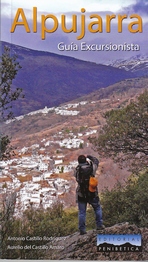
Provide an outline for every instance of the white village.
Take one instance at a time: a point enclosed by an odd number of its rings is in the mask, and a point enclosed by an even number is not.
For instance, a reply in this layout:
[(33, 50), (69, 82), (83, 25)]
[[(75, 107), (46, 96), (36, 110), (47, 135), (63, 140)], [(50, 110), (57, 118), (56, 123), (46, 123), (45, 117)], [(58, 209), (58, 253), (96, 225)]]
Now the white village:
[[(69, 132), (66, 137), (62, 130), (48, 139), (44, 138), (39, 143), (33, 144), (29, 147), (24, 146), (24, 147), (18, 150), (18, 156), (6, 161), (0, 161), (0, 178), (1, 176), (0, 191), (0, 195), (10, 195), (15, 192), (16, 193), (15, 216), (19, 217), (28, 207), (33, 206), (33, 208), (43, 208), (45, 209), (49, 207), (62, 195), (69, 192), (73, 183), (73, 179), (59, 178), (57, 174), (64, 174), (68, 173), (70, 178), (72, 178), (74, 169), (77, 165), (77, 159), (69, 162), (70, 163), (65, 162), (64, 149), (78, 149), (84, 143), (84, 139), (90, 135), (95, 134), (98, 130), (87, 128), (85, 132), (81, 132), (76, 135), (71, 132)], [(40, 113), (46, 115), (49, 111), (53, 111), (57, 114), (74, 116), (79, 114), (79, 111), (74, 110), (79, 106), (83, 106), (87, 104), (87, 101), (83, 101), (79, 103), (69, 104), (59, 107), (48, 108), (46, 107), (42, 110), (35, 111), (28, 114), (29, 115), (39, 114)], [(58, 150), (56, 155), (50, 155), (50, 147), (57, 146)], [(12, 120), (11, 121), (18, 121), (24, 118), (26, 116), (19, 116)], [(10, 121), (7, 121), (6, 124), (10, 124)], [(89, 142), (85, 145), (88, 146)], [(64, 203), (65, 207), (66, 203)]]

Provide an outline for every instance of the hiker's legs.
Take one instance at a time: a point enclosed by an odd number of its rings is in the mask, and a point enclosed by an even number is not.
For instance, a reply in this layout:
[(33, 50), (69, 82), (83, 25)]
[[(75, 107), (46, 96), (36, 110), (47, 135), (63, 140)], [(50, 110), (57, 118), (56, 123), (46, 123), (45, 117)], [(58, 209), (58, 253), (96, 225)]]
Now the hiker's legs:
[(96, 223), (97, 228), (101, 226), (102, 226), (103, 222), (102, 215), (102, 209), (99, 202), (99, 198), (97, 197), (93, 198), (92, 201), (91, 199), (89, 203), (91, 204), (93, 208), (95, 213)]
[(78, 201), (78, 210), (79, 208), (78, 217), (79, 225), (79, 229), (81, 232), (85, 232), (86, 230), (85, 224), (86, 216), (86, 211), (87, 203), (85, 202)]

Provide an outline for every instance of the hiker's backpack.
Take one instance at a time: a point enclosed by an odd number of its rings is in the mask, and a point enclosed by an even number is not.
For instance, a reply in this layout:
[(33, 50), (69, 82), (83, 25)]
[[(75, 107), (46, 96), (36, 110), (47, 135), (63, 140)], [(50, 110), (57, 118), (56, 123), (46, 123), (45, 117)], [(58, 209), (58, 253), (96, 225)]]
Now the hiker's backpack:
[(80, 190), (83, 195), (84, 198), (87, 198), (89, 194), (89, 180), (92, 175), (93, 177), (93, 168), (92, 161), (90, 164), (78, 165), (76, 168), (76, 180), (78, 183), (80, 187)]

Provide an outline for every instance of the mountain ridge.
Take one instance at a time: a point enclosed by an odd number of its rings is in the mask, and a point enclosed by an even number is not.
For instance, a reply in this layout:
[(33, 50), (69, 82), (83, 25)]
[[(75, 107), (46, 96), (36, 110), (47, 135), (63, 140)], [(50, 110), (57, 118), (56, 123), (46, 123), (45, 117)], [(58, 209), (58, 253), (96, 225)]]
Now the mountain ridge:
[(130, 71), (137, 74), (137, 78), (139, 76), (144, 76), (148, 75), (147, 71), (148, 65), (148, 56), (147, 54), (145, 55), (141, 55), (133, 56), (128, 59), (118, 59), (108, 64), (109, 65), (110, 65), (117, 68), (127, 70), (125, 71)]
[[(123, 106), (125, 102), (121, 103), (122, 99), (124, 101), (124, 96), (131, 99), (137, 94), (139, 94), (144, 91), (147, 87), (148, 83), (148, 79), (147, 77), (144, 77), (140, 78), (136, 78), (123, 81), (114, 84), (105, 88), (99, 88), (101, 89), (95, 91), (76, 99), (72, 100), (68, 102), (62, 103), (57, 107), (48, 107), (46, 106), (38, 110), (34, 110), (29, 112), (30, 113), (23, 114), (11, 120), (6, 121), (6, 125), (12, 122), (14, 122), (14, 126), (16, 126), (17, 121), (22, 122), (23, 119), (28, 119), (32, 117), (32, 119), (30, 123), (27, 121), (30, 126), (32, 126), (32, 121), (35, 121), (35, 117), (37, 119), (41, 117), (42, 114), (42, 119), (46, 119), (45, 115), (47, 115), (49, 119), (55, 111), (57, 116), (59, 113), (59, 117), (61, 113), (61, 110), (66, 110), (64, 111), (63, 112), (63, 117), (64, 117), (64, 112), (68, 116), (65, 116), (67, 118), (68, 118), (73, 115), (73, 116), (77, 117), (78, 113), (79, 115), (79, 110), (76, 105), (80, 106), (81, 104), (81, 109), (82, 109), (85, 102), (87, 108), (87, 105), (97, 102), (97, 100), (107, 99), (111, 100), (112, 98), (112, 102), (114, 105), (114, 99), (115, 101), (119, 99), (118, 103), (120, 108), (122, 103), (123, 103)], [(55, 123), (55, 117), (53, 120), (51, 117), (50, 125)], [(19, 126), (16, 131), (18, 134), (19, 128), (21, 131), (21, 126)], [(13, 134), (13, 126), (11, 126), (11, 134)], [(44, 122), (43, 121), (42, 126), (42, 131), (44, 128)], [(7, 130), (9, 130), (8, 126), (10, 125), (7, 125)], [(118, 97), (118, 99), (115, 98)], [(85, 112), (82, 113), (85, 114)], [(121, 100), (120, 97), (122, 98)], [(110, 108), (105, 108), (108, 109)], [(47, 122), (48, 120), (45, 121)]]
[(22, 88), (24, 92), (25, 97), (24, 99), (20, 99), (12, 103), (14, 110), (15, 115), (25, 114), (34, 110), (40, 109), (46, 106), (48, 107), (57, 106), (62, 103), (67, 102), (92, 92), (103, 87), (106, 87), (122, 80), (135, 77), (134, 73), (128, 72), (123, 69), (119, 69), (111, 66), (101, 65), (103, 64), (97, 64), (93, 62), (88, 62), (71, 57), (65, 56), (43, 51), (39, 51), (26, 48), (5, 42), (1, 42), (2, 50), (6, 44), (10, 48), (11, 54), (16, 54), (18, 58), (18, 61), (22, 67), (19, 71), (16, 77), (13, 82), (13, 88), (18, 87)]

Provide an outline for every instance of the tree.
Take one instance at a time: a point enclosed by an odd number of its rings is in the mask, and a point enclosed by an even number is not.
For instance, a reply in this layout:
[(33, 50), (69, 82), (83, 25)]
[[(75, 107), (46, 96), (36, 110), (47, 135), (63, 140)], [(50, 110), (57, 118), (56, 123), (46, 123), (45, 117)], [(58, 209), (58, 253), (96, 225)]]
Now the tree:
[(0, 254), (1, 258), (5, 258), (5, 256), (7, 253), (7, 243), (8, 245), (7, 239), (10, 235), (12, 231), (12, 227), (14, 220), (14, 216), (13, 218), (14, 213), (16, 198), (16, 192), (14, 192), (10, 193), (8, 189), (7, 191), (7, 185), (6, 188), (6, 193), (2, 196), (0, 208), (0, 229), (1, 241), (1, 245)]
[(148, 204), (147, 206), (148, 198), (147, 190), (148, 186), (148, 170), (138, 175), (140, 176), (135, 176), (131, 175), (126, 183), (125, 187), (119, 183), (115, 185), (115, 186), (110, 192), (107, 188), (102, 194), (101, 203), (103, 207), (103, 215), (106, 226), (111, 226), (117, 223), (128, 222), (132, 224), (135, 224), (141, 227), (148, 227)]
[(148, 159), (148, 92), (147, 90), (138, 97), (137, 101), (131, 103), (122, 109), (111, 110), (111, 111), (105, 113), (106, 123), (102, 128), (101, 133), (98, 138), (93, 139), (92, 141), (96, 147), (99, 152), (106, 156), (113, 157), (114, 159), (127, 164), (127, 160), (132, 170), (139, 170), (147, 167)]
[[(12, 109), (12, 105), (11, 103), (16, 100), (20, 97), (22, 96), (23, 97), (21, 88), (16, 88), (16, 89), (12, 87), (12, 82), (15, 78), (18, 72), (18, 71), (21, 67), (19, 63), (18, 64), (16, 55), (11, 56), (10, 49), (10, 48), (5, 46), (4, 51), (0, 59), (0, 110), (0, 123), (1, 123), (6, 120), (11, 119), (14, 117)], [(1, 140), (0, 153), (1, 153), (0, 158), (2, 158), (8, 154), (9, 150), (6, 149), (8, 149), (8, 145), (10, 141), (9, 137), (4, 135), (0, 133), (0, 142)]]

